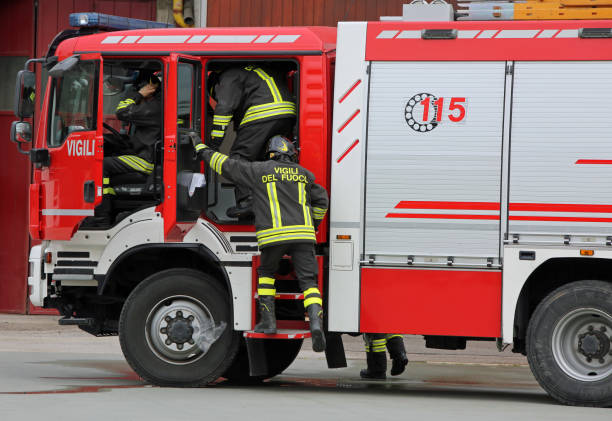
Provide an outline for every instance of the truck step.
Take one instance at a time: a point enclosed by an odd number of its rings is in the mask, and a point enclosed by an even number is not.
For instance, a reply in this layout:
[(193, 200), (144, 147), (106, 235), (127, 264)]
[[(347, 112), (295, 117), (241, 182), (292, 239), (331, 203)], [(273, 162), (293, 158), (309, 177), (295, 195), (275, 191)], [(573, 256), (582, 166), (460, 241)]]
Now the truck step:
[(244, 331), (244, 338), (267, 339), (302, 339), (311, 337), (311, 333), (309, 330), (287, 329), (278, 329), (276, 334), (269, 334), (259, 333), (252, 331)]
[(96, 323), (94, 318), (79, 318), (69, 317), (65, 317), (58, 320), (58, 324), (61, 325), (67, 325), (88, 326), (92, 326)]

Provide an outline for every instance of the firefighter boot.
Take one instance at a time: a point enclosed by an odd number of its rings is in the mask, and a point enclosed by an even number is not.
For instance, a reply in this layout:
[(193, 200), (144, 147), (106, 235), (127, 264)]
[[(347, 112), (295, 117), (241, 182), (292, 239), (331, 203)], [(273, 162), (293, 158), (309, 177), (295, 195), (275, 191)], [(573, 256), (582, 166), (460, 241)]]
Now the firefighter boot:
[(310, 329), (312, 337), (312, 347), (315, 352), (320, 352), (324, 351), (326, 347), (326, 343), (325, 336), (323, 329), (323, 323), (322, 316), (323, 314), (322, 305), (315, 303), (308, 305), (307, 310), (309, 319)]
[(275, 334), (277, 331), (276, 327), (275, 306), (275, 297), (272, 295), (268, 296), (260, 296), (258, 300), (259, 302), (259, 323), (255, 326), (254, 331), (258, 333), (271, 334)]
[(386, 375), (387, 361), (385, 352), (373, 352), (369, 351), (366, 352), (367, 368), (360, 371), (360, 378), (367, 379), (386, 380)]
[(392, 366), (390, 374), (393, 376), (396, 376), (404, 372), (405, 368), (408, 363), (408, 359), (406, 353), (402, 337), (398, 335), (397, 336), (393, 336), (387, 340), (387, 349), (389, 353), (392, 360)]

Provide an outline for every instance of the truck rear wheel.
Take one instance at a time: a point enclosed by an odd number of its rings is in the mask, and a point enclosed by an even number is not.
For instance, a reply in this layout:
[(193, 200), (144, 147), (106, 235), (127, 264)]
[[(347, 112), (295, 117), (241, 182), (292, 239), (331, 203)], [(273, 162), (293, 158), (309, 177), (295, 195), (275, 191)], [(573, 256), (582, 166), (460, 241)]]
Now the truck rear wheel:
[(266, 376), (250, 376), (249, 371), (249, 363), (245, 340), (243, 339), (239, 350), (235, 360), (223, 376), (232, 382), (241, 383), (256, 383), (280, 374), (290, 366), (298, 355), (304, 339), (266, 339), (264, 343), (267, 363), (269, 371)]
[(120, 316), (119, 337), (124, 356), (134, 371), (145, 380), (158, 386), (186, 387), (204, 385), (215, 380), (223, 374), (233, 361), (239, 346), (240, 335), (232, 329), (230, 306), (227, 293), (220, 288), (214, 278), (201, 272), (189, 269), (169, 269), (150, 276), (136, 287), (125, 302)]
[(535, 310), (529, 323), (527, 334), (527, 356), (532, 371), (539, 383), (552, 397), (565, 404), (604, 407), (612, 405), (612, 284), (601, 281), (579, 281), (562, 286), (545, 297)]

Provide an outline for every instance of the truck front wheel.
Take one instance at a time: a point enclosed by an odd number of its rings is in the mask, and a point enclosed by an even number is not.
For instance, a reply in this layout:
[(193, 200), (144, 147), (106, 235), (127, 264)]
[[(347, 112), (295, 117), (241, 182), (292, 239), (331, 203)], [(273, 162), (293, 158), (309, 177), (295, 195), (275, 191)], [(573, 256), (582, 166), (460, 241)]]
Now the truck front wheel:
[(215, 280), (202, 272), (189, 269), (169, 269), (150, 276), (136, 287), (125, 302), (120, 316), (119, 337), (122, 350), (127, 361), (137, 374), (150, 383), (161, 386), (186, 387), (204, 385), (215, 380), (223, 374), (232, 363), (238, 350), (240, 336), (232, 327), (228, 294), (220, 288)]
[(612, 284), (600, 281), (579, 281), (564, 285), (546, 296), (535, 310), (529, 323), (527, 334), (527, 356), (532, 372), (540, 384), (552, 397), (565, 404), (604, 407), (612, 405)]

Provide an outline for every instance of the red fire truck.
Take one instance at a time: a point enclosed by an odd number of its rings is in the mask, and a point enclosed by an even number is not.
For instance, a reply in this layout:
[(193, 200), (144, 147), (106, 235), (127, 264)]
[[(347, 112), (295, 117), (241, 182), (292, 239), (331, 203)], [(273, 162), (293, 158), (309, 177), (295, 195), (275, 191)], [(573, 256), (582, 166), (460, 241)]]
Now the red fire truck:
[[(96, 31), (89, 28), (94, 14), (79, 14), (80, 29), (60, 33), (41, 62), (49, 72), (30, 155), (35, 170), (30, 190), (30, 235), (41, 243), (31, 248), (29, 283), (32, 303), (61, 311), (60, 324), (74, 324), (94, 335), (118, 334), (125, 358), (141, 377), (158, 385), (197, 386), (222, 378), (261, 379), (281, 373), (294, 360), (309, 329), (289, 259), (277, 274), (279, 334), (254, 334), (258, 251), (253, 225), (224, 216), (234, 201), (234, 185), (196, 162), (187, 134), (194, 131), (206, 139), (210, 130), (207, 73), (227, 66), (264, 63), (284, 70), (299, 111), (294, 132), (302, 163), (330, 193), (330, 211), (317, 234), (320, 287), (324, 291), (330, 368), (345, 364), (340, 334), (371, 332), (423, 335), (427, 348), (464, 349), (467, 341), (496, 341), (498, 348), (525, 354), (538, 381), (551, 396), (567, 404), (612, 406), (612, 119), (608, 118), (612, 91), (612, 20), (498, 21), (393, 21), (339, 23), (338, 28), (314, 27), (159, 29)], [(102, 228), (87, 224), (103, 196), (102, 163), (117, 138), (131, 133), (117, 120), (114, 111), (141, 71), (160, 72), (163, 82), (163, 128), (151, 175), (110, 181), (116, 194), (114, 224)], [(22, 120), (14, 123), (11, 137), (21, 147), (30, 141), (34, 74), (26, 69), (18, 75), (16, 113)], [(228, 132), (222, 153), (234, 136)]]

